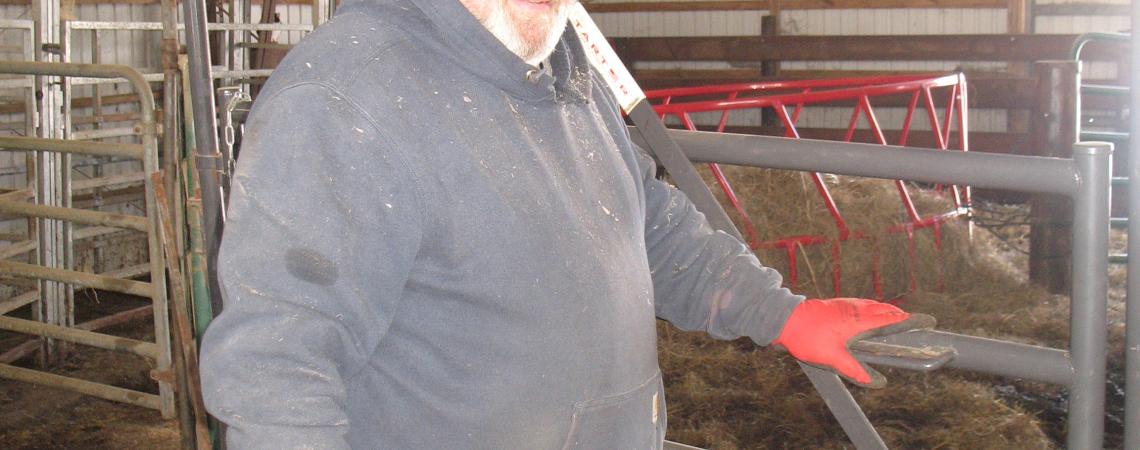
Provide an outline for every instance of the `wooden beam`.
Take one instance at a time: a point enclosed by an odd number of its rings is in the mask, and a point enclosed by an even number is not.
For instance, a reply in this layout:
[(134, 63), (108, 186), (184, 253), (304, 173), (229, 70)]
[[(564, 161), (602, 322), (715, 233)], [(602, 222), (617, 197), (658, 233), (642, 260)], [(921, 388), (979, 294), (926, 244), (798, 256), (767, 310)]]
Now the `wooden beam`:
[[(1059, 3), (1057, 4), (1048, 4), (1036, 5), (1034, 8), (1034, 15), (1039, 16), (1128, 16), (1130, 13), (1129, 5), (1125, 4), (1074, 3)], [(1108, 30), (1111, 31), (1122, 31), (1120, 30)]]
[(674, 1), (652, 2), (629, 2), (583, 3), (588, 12), (593, 13), (638, 12), (683, 11), (769, 10), (769, 1), (763, 0), (761, 1)]
[[(1006, 8), (1006, 0), (781, 0), (778, 8), (786, 10), (829, 9), (887, 9), (926, 8), (943, 9), (966, 8)], [(769, 10), (771, 3), (767, 0), (761, 1), (675, 1), (583, 3), (590, 13), (615, 13), (677, 11), (728, 11), (751, 10)]]
[(1010, 34), (1024, 34), (1029, 32), (1027, 25), (1027, 0), (1007, 0), (1007, 27), (1006, 32)]
[[(1059, 59), (1068, 59), (1076, 35), (1016, 35), (993, 34), (989, 35), (835, 36), (765, 36), (613, 38), (613, 43), (628, 64), (633, 61), (707, 61), (754, 62), (774, 60), (789, 61), (1027, 61)], [(1083, 54), (1087, 60), (1126, 61), (1128, 49), (1124, 44), (1099, 42), (1091, 42)]]

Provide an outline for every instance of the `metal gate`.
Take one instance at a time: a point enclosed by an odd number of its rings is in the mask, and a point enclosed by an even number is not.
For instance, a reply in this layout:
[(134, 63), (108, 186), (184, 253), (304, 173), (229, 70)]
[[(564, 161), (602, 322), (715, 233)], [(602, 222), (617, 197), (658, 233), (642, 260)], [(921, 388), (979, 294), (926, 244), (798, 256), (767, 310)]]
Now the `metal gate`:
[[(0, 151), (34, 151), (39, 162), (61, 155), (85, 155), (108, 156), (141, 160), (143, 169), (145, 216), (71, 208), (70, 162), (69, 158), (56, 158), (57, 164), (37, 164), (35, 203), (8, 199), (0, 200), (0, 212), (35, 218), (37, 231), (37, 265), (0, 259), (0, 272), (13, 276), (37, 280), (39, 294), (26, 300), (35, 305), (37, 321), (0, 315), (0, 329), (38, 336), (51, 348), (57, 340), (138, 355), (153, 361), (155, 368), (151, 375), (158, 383), (159, 395), (152, 394), (0, 363), (0, 377), (63, 389), (158, 410), (168, 419), (174, 416), (167, 295), (155, 195), (150, 177), (159, 170), (157, 131), (154, 100), (149, 84), (138, 72), (126, 66), (32, 62), (0, 62), (0, 74), (34, 75), (51, 83), (66, 85), (61, 77), (81, 77), (113, 79), (129, 83), (138, 97), (140, 143), (81, 142), (54, 137), (0, 137)], [(68, 259), (46, 258), (52, 254), (70, 254), (75, 241), (70, 229), (71, 223), (95, 227), (132, 230), (146, 234), (149, 260), (145, 273), (150, 275), (150, 282), (136, 281), (122, 274), (94, 274), (73, 270)], [(93, 288), (150, 298), (156, 341), (148, 342), (84, 330), (93, 326), (75, 326), (69, 295), (49, 295), (54, 291), (74, 287)]]

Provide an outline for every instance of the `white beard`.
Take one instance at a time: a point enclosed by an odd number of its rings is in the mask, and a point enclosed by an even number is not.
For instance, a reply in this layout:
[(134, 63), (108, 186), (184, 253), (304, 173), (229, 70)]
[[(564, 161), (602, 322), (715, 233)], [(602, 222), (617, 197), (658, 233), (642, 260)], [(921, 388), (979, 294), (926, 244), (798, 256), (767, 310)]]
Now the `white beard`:
[(511, 51), (529, 64), (536, 66), (550, 55), (553, 51), (565, 29), (568, 18), (569, 10), (565, 1), (560, 2), (555, 6), (556, 10), (545, 22), (533, 26), (546, 28), (546, 35), (531, 40), (520, 31), (520, 27), (526, 26), (512, 20), (502, 1), (492, 1), (493, 5), (488, 15), (482, 22), (489, 31)]

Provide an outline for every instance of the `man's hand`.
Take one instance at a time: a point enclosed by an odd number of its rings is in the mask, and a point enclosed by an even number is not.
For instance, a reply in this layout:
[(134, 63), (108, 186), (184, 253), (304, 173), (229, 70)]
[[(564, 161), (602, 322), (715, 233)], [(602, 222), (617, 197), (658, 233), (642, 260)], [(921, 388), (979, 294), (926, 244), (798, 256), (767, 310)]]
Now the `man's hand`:
[(855, 359), (848, 349), (852, 342), (869, 337), (895, 333), (928, 327), (928, 321), (911, 320), (911, 315), (892, 305), (871, 300), (848, 298), (836, 298), (827, 300), (807, 300), (794, 309), (779, 336), (771, 344), (785, 348), (792, 356), (808, 364), (831, 370), (858, 385), (865, 387), (883, 387), (886, 383), (885, 376)]

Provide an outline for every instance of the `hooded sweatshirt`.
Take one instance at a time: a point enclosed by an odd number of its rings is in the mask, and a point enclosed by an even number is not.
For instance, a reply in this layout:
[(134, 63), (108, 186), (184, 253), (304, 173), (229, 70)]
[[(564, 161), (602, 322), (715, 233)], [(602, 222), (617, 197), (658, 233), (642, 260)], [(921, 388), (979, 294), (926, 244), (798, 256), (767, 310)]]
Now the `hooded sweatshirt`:
[(747, 335), (761, 345), (774, 340), (799, 298), (781, 287), (781, 276), (761, 264), (737, 239), (713, 230), (682, 194), (655, 178), (653, 160), (632, 144), (616, 105), (587, 63), (575, 35), (569, 30), (542, 69), (530, 66), (508, 50), (456, 0), (348, 0), (333, 19), (292, 50), (263, 89), (250, 116), (234, 181), (218, 269), (226, 308), (206, 331), (201, 372), (207, 408), (227, 425), (230, 448), (551, 449), (660, 449), (667, 420), (657, 360), (655, 317), (726, 340)]

